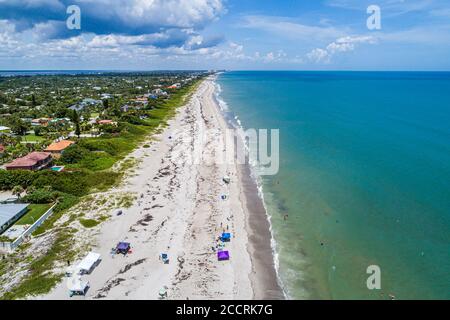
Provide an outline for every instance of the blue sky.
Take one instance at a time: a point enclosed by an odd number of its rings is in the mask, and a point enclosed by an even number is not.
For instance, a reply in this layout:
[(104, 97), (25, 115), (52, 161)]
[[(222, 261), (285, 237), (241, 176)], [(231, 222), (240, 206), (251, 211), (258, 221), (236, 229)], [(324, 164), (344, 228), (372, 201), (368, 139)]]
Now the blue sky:
[[(0, 0), (0, 69), (6, 70), (23, 69), (121, 69), (134, 70), (179, 69), (345, 70), (450, 70), (450, 0), (270, 0), (25, 0)], [(66, 27), (67, 7), (74, 4), (81, 8), (81, 30), (70, 30)], [(369, 15), (366, 11), (369, 5), (378, 5), (381, 10), (381, 30), (369, 30), (365, 24)]]

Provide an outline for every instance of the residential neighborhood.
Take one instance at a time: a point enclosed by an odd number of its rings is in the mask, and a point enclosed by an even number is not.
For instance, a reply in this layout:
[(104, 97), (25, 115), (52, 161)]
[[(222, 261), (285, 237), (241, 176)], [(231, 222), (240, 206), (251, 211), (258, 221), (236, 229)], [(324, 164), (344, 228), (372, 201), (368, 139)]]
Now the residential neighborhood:
[[(59, 216), (93, 190), (106, 189), (117, 182), (122, 173), (109, 170), (113, 165), (136, 147), (147, 135), (152, 133), (166, 120), (172, 109), (180, 105), (183, 98), (205, 74), (204, 72), (151, 72), (147, 73), (135, 73), (91, 75), (48, 75), (0, 77), (0, 255), (13, 253), (21, 243), (43, 232), (54, 232), (46, 221), (49, 217)], [(33, 234), (29, 229), (33, 226)]]
[[(65, 139), (74, 139), (84, 137), (97, 137), (117, 130), (118, 125), (122, 121), (137, 124), (151, 117), (151, 111), (169, 99), (171, 95), (184, 86), (188, 86), (202, 74), (198, 72), (173, 73), (169, 72), (160, 74), (156, 73), (125, 74), (94, 76), (81, 76), (12, 77), (3, 79), (0, 83), (0, 164), (6, 168), (7, 164), (25, 157), (33, 151), (48, 151), (57, 159), (62, 150), (56, 150), (64, 145), (64, 149), (68, 147), (67, 141), (55, 147), (53, 144)], [(22, 161), (29, 161), (29, 157)]]

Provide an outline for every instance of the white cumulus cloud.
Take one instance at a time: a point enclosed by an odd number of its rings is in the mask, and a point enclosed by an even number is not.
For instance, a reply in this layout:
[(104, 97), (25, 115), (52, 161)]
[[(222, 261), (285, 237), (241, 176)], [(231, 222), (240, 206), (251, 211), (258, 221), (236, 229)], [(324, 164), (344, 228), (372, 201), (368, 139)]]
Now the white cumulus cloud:
[(329, 63), (334, 55), (338, 53), (353, 51), (358, 44), (372, 44), (376, 43), (377, 39), (372, 36), (346, 36), (337, 39), (326, 46), (326, 48), (316, 48), (311, 51), (307, 54), (307, 58), (311, 61), (318, 63)]

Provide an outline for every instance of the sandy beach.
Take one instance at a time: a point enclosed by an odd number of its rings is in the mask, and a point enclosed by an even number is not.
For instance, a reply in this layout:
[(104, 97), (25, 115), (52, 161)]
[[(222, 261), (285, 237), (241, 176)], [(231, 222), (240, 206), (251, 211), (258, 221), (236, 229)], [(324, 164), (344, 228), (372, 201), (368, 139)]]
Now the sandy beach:
[[(212, 77), (202, 83), (186, 105), (178, 109), (177, 114), (160, 134), (151, 138), (129, 156), (139, 161), (134, 170), (120, 186), (102, 195), (111, 198), (120, 193), (133, 194), (135, 199), (131, 207), (123, 210), (123, 214), (117, 216), (116, 209), (109, 211), (109, 219), (83, 236), (83, 246), (101, 254), (101, 263), (88, 275), (84, 275), (83, 279), (89, 281), (90, 288), (85, 297), (75, 297), (71, 299), (158, 299), (160, 290), (166, 286), (169, 299), (273, 299), (284, 298), (277, 279), (271, 250), (269, 224), (261, 199), (245, 165), (210, 161), (226, 151), (222, 147), (227, 125), (214, 98), (215, 85)], [(230, 261), (218, 261), (216, 250), (217, 239), (225, 230), (232, 234), (231, 242), (227, 243), (225, 249), (230, 252)], [(38, 299), (69, 299), (66, 278), (53, 291)], [(119, 241), (131, 242), (132, 252), (125, 256), (109, 254)], [(168, 253), (169, 263), (165, 265), (159, 258), (161, 253)], [(231, 181), (228, 185), (223, 180), (223, 176), (229, 176)], [(192, 161), (193, 157), (201, 161)]]

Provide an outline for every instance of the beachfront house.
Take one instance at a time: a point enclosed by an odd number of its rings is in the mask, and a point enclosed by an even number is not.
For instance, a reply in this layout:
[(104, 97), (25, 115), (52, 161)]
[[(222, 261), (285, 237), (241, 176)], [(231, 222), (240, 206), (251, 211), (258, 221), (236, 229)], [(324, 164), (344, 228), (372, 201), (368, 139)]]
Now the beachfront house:
[(68, 109), (78, 112), (82, 112), (80, 111), (84, 110), (85, 106), (84, 105), (76, 104), (75, 105), (71, 105)]
[(69, 140), (61, 140), (61, 141), (50, 144), (45, 150), (45, 152), (47, 152), (51, 153), (53, 158), (58, 159), (66, 149), (70, 146), (76, 142)]
[(101, 100), (97, 100), (90, 98), (86, 98), (82, 100), (81, 104), (95, 106), (93, 105), (101, 104), (102, 102)]
[(152, 92), (152, 95), (159, 97), (157, 96), (166, 96), (168, 95), (167, 92), (166, 92), (159, 88), (152, 90), (151, 94)]
[(15, 159), (14, 161), (5, 165), (6, 170), (34, 170), (32, 171), (40, 170), (47, 167), (51, 164), (52, 160), (51, 153), (45, 152), (31, 152), (31, 153), (23, 157)]
[(0, 234), (1, 234), (5, 231), (19, 219), (24, 215), (27, 211), (28, 204), (18, 204), (9, 203), (5, 204), (0, 204)]
[(181, 84), (180, 83), (176, 83), (172, 85), (167, 87), (169, 89), (177, 89), (181, 88)]
[(32, 119), (31, 121), (31, 125), (34, 126), (48, 126), (49, 122), (53, 119), (49, 118), (39, 118), (37, 119)]
[(157, 95), (153, 94), (149, 92), (149, 93), (144, 94), (143, 97), (144, 97), (148, 100), (149, 99), (156, 99), (158, 98)]
[(145, 96), (140, 96), (136, 97), (137, 98), (130, 100), (134, 103), (133, 104), (137, 105), (146, 106), (148, 103), (148, 98)]
[(90, 106), (94, 106), (102, 104), (102, 102), (101, 100), (97, 100), (90, 98), (86, 98), (76, 104), (70, 106), (69, 109), (72, 110), (79, 112), (83, 111), (86, 107)]

